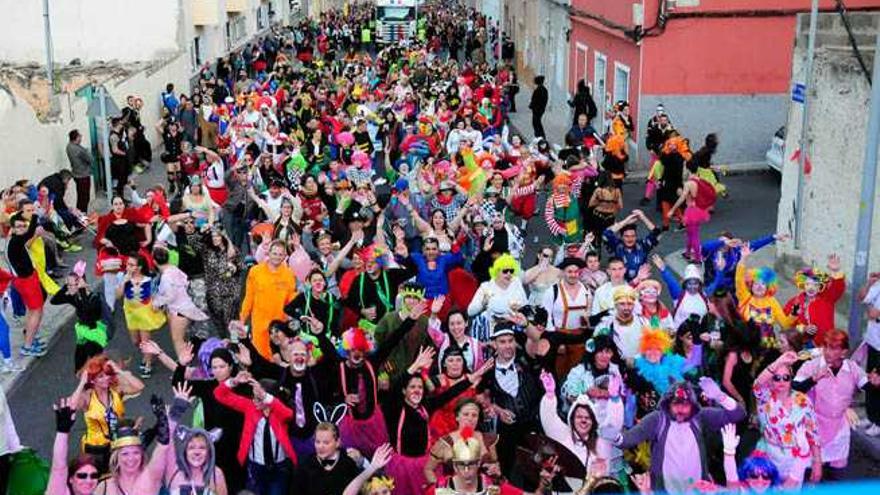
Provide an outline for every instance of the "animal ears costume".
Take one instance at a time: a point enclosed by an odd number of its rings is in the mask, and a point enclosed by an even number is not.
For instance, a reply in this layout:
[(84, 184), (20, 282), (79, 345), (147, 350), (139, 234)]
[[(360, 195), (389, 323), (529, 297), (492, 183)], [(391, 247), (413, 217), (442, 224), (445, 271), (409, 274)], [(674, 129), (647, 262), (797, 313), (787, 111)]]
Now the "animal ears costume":
[(315, 402), (313, 406), (313, 413), (318, 422), (323, 423), (331, 423), (334, 425), (338, 425), (345, 416), (347, 409), (347, 405), (343, 403), (335, 406), (329, 416), (328, 416), (326, 408), (319, 402)]
[(203, 478), (206, 480), (211, 479), (214, 470), (216, 457), (214, 443), (222, 436), (222, 429), (216, 428), (209, 431), (199, 428), (190, 428), (184, 425), (178, 425), (175, 431), (174, 440), (174, 449), (177, 466), (179, 471), (183, 472), (187, 479), (192, 479), (192, 471), (186, 459), (186, 446), (196, 437), (200, 436), (207, 439), (208, 456), (203, 467)]

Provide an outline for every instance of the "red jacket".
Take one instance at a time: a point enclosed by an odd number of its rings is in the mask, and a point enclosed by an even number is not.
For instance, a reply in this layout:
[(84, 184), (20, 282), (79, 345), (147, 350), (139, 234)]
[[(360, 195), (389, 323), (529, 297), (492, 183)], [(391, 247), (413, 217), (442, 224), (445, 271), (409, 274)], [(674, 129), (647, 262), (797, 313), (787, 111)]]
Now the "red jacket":
[[(244, 415), (244, 423), (240, 443), (237, 454), (237, 458), (240, 464), (244, 466), (259, 422), (263, 415), (251, 399), (235, 394), (225, 382), (221, 382), (214, 390), (214, 396), (218, 402)], [(290, 440), (287, 425), (293, 417), (293, 411), (274, 397), (268, 396), (270, 400), (270, 412), (268, 418), (269, 425), (285, 453), (296, 466), (297, 457)]]
[(839, 278), (831, 278), (826, 286), (809, 305), (805, 305), (805, 294), (801, 292), (786, 303), (784, 310), (786, 314), (791, 314), (795, 304), (800, 306), (795, 325), (807, 325), (811, 324), (817, 326), (817, 332), (813, 339), (817, 346), (822, 346), (825, 333), (835, 327), (835, 305), (845, 291), (845, 278)]

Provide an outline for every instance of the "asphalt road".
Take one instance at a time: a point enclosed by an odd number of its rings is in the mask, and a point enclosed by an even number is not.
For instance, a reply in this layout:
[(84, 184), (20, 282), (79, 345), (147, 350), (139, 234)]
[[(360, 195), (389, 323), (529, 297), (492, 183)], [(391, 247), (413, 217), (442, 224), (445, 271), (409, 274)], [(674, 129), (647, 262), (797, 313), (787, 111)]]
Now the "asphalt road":
[[(54, 399), (70, 394), (77, 384), (73, 371), (73, 353), (74, 345), (72, 321), (55, 342), (49, 354), (27, 371), (8, 397), (18, 431), (24, 444), (35, 448), (45, 457), (50, 457), (54, 434), (54, 418), (50, 404)], [(725, 177), (731, 196), (720, 201), (712, 221), (704, 230), (704, 240), (726, 229), (747, 240), (775, 231), (779, 187), (776, 177), (769, 173)], [(146, 416), (148, 425), (153, 422), (149, 411), (149, 395), (155, 393), (170, 398), (170, 373), (157, 363), (154, 367), (154, 376), (148, 381), (146, 393), (127, 402), (127, 417)], [(117, 358), (132, 358), (130, 368), (136, 369), (139, 357), (125, 332), (120, 310), (116, 322), (118, 330), (110, 343), (110, 354)], [(851, 457), (850, 475), (855, 478), (880, 476), (880, 467), (865, 453), (854, 447)], [(536, 218), (530, 224), (527, 239), (527, 260), (533, 260), (535, 251), (548, 234), (543, 222)], [(671, 231), (664, 234), (657, 251), (664, 256), (681, 249), (684, 244), (684, 233)], [(637, 207), (643, 191), (643, 184), (625, 184), (624, 188), (625, 212)], [(84, 427), (80, 416), (71, 436), (71, 452), (75, 451)], [(156, 340), (168, 351), (172, 349), (166, 328), (155, 333)], [(650, 206), (643, 209), (659, 224), (659, 214)], [(540, 241), (534, 243), (536, 235)]]

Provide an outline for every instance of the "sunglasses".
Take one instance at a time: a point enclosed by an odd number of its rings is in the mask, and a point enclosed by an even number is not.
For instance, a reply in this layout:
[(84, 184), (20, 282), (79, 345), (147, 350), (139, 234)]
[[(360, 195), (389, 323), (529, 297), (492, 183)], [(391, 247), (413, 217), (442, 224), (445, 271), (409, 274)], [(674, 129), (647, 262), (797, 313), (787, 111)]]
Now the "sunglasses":
[(458, 462), (454, 463), (454, 467), (461, 469), (465, 469), (478, 465), (478, 462), (474, 461), (470, 461), (472, 462)]
[(770, 476), (766, 473), (762, 472), (756, 472), (749, 475), (750, 480), (751, 479), (755, 479), (770, 480)]
[(515, 272), (515, 270), (513, 269), (503, 269), (502, 272), (504, 274), (514, 274)]
[(787, 382), (791, 381), (792, 377), (789, 373), (784, 375), (773, 375), (773, 381), (778, 382)]
[(74, 474), (75, 478), (82, 480), (90, 479), (95, 480), (100, 479), (100, 473), (96, 471), (94, 472), (78, 472)]

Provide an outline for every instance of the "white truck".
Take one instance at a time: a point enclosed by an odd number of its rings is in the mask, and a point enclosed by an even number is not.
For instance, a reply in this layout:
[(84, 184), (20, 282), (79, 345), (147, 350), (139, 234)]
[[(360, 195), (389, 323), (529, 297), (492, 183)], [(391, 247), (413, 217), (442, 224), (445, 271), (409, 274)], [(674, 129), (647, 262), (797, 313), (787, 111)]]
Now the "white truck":
[(375, 12), (376, 28), (376, 41), (384, 44), (413, 39), (417, 33), (418, 8), (422, 2), (418, 0), (375, 0), (376, 6)]

